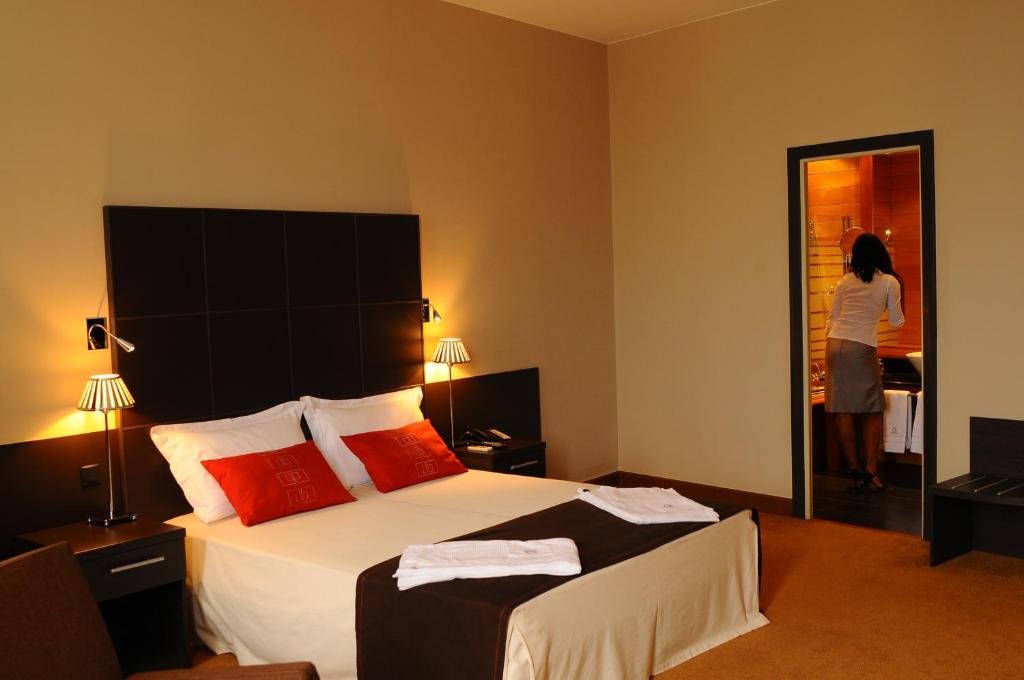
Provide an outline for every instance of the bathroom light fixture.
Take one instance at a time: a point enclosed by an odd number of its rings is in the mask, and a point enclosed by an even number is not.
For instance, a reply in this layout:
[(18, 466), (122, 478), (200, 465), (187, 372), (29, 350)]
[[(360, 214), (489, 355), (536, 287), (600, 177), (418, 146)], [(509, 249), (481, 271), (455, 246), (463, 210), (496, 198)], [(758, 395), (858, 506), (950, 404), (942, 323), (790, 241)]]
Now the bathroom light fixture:
[(453, 449), (455, 446), (454, 429), (454, 418), (451, 365), (466, 363), (470, 362), (470, 357), (460, 338), (441, 338), (431, 359), (432, 363), (446, 364), (448, 368), (448, 377), (451, 435), (450, 441)]
[[(112, 455), (109, 431), (108, 412), (131, 407), (136, 403), (120, 375), (112, 374), (91, 375), (77, 406), (78, 410), (103, 412), (107, 457), (108, 485), (109, 491), (109, 508), (107, 516), (92, 516), (88, 518), (89, 523), (106, 527), (135, 520), (137, 516), (133, 513), (114, 515), (114, 501)], [(121, 478), (122, 498), (126, 495), (125, 489), (123, 460), (122, 459)]]
[[(108, 336), (116, 342), (124, 351), (129, 353), (135, 351), (135, 345), (131, 342), (121, 338), (115, 335), (108, 329), (104, 326), (105, 319), (99, 317), (87, 319), (87, 335), (88, 349), (93, 350), (106, 348), (105, 336)], [(93, 333), (97, 329), (102, 331), (105, 335)]]
[(423, 323), (438, 323), (443, 319), (435, 307), (430, 302), (429, 298), (421, 298), (421, 318)]

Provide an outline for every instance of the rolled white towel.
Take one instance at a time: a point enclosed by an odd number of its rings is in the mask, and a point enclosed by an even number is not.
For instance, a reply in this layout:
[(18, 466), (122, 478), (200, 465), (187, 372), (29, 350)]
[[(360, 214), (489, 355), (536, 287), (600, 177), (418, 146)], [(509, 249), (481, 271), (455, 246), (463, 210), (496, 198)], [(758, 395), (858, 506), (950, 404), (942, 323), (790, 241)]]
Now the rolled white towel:
[(622, 519), (637, 524), (647, 524), (681, 522), (717, 522), (720, 518), (715, 510), (678, 494), (673, 488), (618, 488), (601, 486), (591, 491), (578, 489), (577, 498), (589, 503)]
[(394, 575), (398, 580), (398, 589), (403, 590), (423, 584), (463, 578), (485, 578), (537, 574), (572, 575), (582, 572), (575, 542), (567, 537), (527, 541), (505, 540), (471, 541), (452, 541), (433, 544), (408, 546), (401, 556), (399, 566)]

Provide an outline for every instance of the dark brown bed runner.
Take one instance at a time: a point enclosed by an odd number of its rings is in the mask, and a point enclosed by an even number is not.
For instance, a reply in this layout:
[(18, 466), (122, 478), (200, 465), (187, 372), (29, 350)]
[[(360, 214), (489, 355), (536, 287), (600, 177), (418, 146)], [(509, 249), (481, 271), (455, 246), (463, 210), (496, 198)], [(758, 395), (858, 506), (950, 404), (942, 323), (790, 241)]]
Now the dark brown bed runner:
[[(502, 677), (507, 627), (511, 613), (520, 604), (577, 576), (532, 575), (481, 579), (466, 579), (423, 585), (399, 592), (394, 575), (401, 557), (395, 557), (363, 571), (358, 578), (356, 593), (356, 620), (358, 677), (362, 680), (415, 678), (419, 680), (437, 679), (482, 680)], [(684, 535), (708, 527), (709, 523), (631, 524), (585, 502), (575, 500), (450, 540), (535, 540), (567, 536), (576, 542), (584, 575), (654, 549)], [(715, 505), (721, 520), (742, 511), (741, 507)], [(753, 510), (754, 522), (758, 521), (757, 511)]]

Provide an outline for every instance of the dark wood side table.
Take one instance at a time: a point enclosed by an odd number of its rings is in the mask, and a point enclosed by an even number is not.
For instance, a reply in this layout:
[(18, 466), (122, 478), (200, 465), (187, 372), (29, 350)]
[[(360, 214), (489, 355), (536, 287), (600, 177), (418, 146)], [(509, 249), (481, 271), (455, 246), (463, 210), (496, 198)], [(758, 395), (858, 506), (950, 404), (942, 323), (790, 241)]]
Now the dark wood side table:
[(146, 519), (107, 528), (91, 525), (84, 520), (78, 523), (21, 535), (18, 539), (24, 548), (36, 548), (65, 541), (69, 543), (99, 604), (125, 676), (142, 671), (189, 667), (190, 659), (185, 580), (184, 529)]
[(454, 453), (465, 466), (472, 469), (537, 477), (546, 477), (546, 443), (542, 441), (514, 439), (505, 440), (505, 448), (496, 448), (488, 452), (476, 452), (467, 450), (463, 444), (455, 448)]

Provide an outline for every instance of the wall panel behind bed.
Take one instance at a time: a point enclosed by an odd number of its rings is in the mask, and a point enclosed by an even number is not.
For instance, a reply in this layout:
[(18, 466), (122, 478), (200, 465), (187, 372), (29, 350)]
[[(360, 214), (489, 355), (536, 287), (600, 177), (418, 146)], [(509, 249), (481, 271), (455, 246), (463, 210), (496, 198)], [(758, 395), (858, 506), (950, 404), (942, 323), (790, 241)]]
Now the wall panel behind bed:
[(424, 383), (418, 216), (274, 211), (109, 206), (104, 209), (107, 248), (108, 286), (112, 331), (138, 345), (135, 353), (112, 352), (114, 370), (121, 373), (136, 398), (137, 406), (122, 412), (123, 440), (130, 510), (162, 520), (191, 510), (147, 434), (151, 425), (244, 415), (305, 394), (331, 398), (356, 397)]

